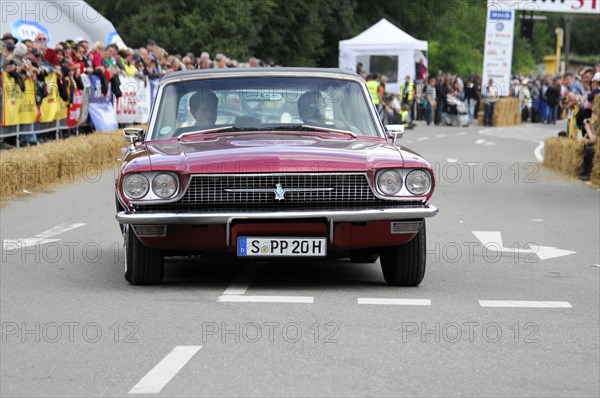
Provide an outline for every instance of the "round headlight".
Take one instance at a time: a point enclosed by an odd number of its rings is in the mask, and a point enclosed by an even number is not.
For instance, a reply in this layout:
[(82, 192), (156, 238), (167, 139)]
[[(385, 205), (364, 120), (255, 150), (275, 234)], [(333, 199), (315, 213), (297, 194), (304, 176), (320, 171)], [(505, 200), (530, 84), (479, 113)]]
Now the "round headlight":
[(425, 171), (421, 170), (413, 170), (407, 175), (406, 180), (406, 186), (409, 192), (415, 195), (422, 195), (426, 193), (430, 190), (431, 186), (431, 178), (429, 173)]
[(379, 173), (377, 177), (377, 185), (379, 189), (383, 194), (388, 195), (394, 195), (400, 191), (402, 187), (402, 177), (398, 171), (392, 170), (387, 170)]
[(148, 193), (149, 187), (149, 181), (144, 175), (140, 174), (129, 174), (124, 178), (123, 185), (124, 193), (132, 199), (139, 199), (143, 197)]
[(152, 183), (152, 190), (157, 197), (164, 199), (168, 198), (172, 196), (176, 193), (178, 187), (176, 178), (170, 174), (158, 174), (153, 178)]

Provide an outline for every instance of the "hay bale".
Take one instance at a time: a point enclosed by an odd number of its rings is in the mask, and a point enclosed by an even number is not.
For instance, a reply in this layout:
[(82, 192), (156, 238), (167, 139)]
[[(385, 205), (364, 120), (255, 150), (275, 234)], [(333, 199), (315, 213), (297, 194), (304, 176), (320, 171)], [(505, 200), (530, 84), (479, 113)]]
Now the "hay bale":
[(23, 190), (31, 191), (40, 190), (52, 185), (71, 182), (83, 178), (94, 179), (103, 169), (117, 164), (117, 160), (121, 155), (120, 149), (126, 146), (127, 142), (120, 130), (106, 133), (97, 133), (53, 141), (39, 146), (23, 148), (15, 150), (4, 151), (0, 160), (0, 200), (5, 200), (24, 194)]
[(592, 109), (592, 124), (594, 128), (595, 132), (598, 137), (595, 147), (595, 153), (592, 171), (591, 180), (593, 186), (596, 187), (600, 186), (600, 95), (596, 95)]
[(494, 126), (510, 126), (522, 124), (521, 123), (520, 104), (518, 100), (510, 97), (506, 97), (504, 98), (500, 98), (496, 103), (494, 111)]
[(557, 170), (570, 176), (576, 177), (579, 173), (581, 169), (581, 165), (583, 157), (584, 143), (578, 141), (562, 137), (553, 137), (545, 139), (544, 156), (544, 166)]
[(595, 149), (594, 163), (593, 165), (591, 179), (592, 185), (595, 187), (600, 187), (600, 139), (596, 142)]

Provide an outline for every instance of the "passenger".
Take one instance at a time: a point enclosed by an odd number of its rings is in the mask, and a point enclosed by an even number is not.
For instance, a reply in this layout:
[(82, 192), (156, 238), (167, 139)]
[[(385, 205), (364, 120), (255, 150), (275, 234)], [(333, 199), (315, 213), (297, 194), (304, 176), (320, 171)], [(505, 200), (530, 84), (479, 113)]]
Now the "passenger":
[(298, 112), (302, 121), (306, 124), (321, 126), (326, 125), (325, 108), (325, 101), (323, 95), (317, 91), (312, 90), (303, 94), (298, 101)]
[(200, 90), (190, 97), (189, 106), (190, 111), (196, 121), (196, 126), (205, 127), (214, 127), (217, 118), (218, 98), (213, 92)]

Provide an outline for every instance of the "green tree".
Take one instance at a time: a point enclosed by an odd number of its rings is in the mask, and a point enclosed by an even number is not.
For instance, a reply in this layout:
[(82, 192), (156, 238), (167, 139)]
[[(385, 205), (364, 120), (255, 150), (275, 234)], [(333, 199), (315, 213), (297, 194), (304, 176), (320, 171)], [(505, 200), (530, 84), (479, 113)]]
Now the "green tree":
[[(218, 51), (243, 61), (252, 55), (288, 66), (338, 66), (338, 41), (352, 38), (384, 17), (417, 39), (429, 41), (430, 71), (445, 70), (467, 75), (471, 72), (481, 72), (485, 37), (487, 0), (314, 0), (310, 1), (294, 0), (115, 0), (108, 2), (104, 0), (90, 0), (89, 3), (111, 21), (129, 46), (138, 47), (146, 44), (147, 39), (152, 38), (171, 53), (179, 53), (208, 51), (213, 57)], [(546, 12), (547, 21), (534, 21), (534, 40), (528, 42), (519, 38), (519, 19), (516, 24), (513, 58), (513, 71), (533, 70), (545, 55), (554, 54), (555, 28), (564, 25), (564, 15)], [(575, 17), (572, 33), (572, 51), (580, 55), (600, 55), (600, 41), (596, 40), (598, 19), (583, 19)]]

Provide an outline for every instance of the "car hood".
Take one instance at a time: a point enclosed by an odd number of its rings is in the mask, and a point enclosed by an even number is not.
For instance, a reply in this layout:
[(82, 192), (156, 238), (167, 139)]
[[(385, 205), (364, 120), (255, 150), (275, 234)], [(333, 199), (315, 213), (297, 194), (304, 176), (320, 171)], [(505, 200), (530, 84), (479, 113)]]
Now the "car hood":
[(335, 172), (366, 171), (378, 168), (391, 167), (404, 167), (406, 156), (414, 168), (415, 161), (422, 167), (428, 167), (427, 163), (416, 154), (402, 151), (386, 142), (384, 139), (375, 137), (352, 137), (340, 135), (335, 138), (328, 138), (322, 134), (267, 134), (220, 134), (212, 137), (208, 136), (200, 139), (184, 142), (174, 139), (147, 142), (142, 152), (146, 152), (148, 164), (144, 165), (141, 157), (137, 157), (138, 170), (143, 169), (186, 172), (194, 174), (209, 173), (251, 173), (274, 172)]

